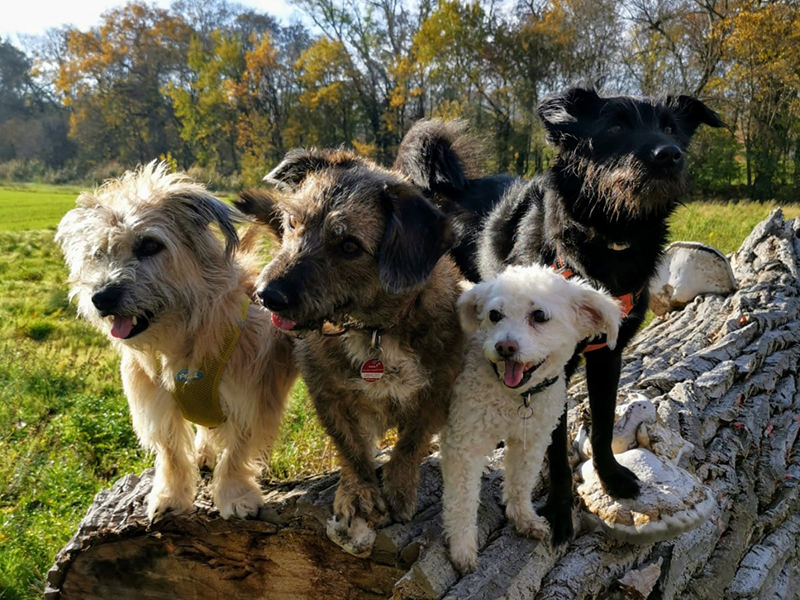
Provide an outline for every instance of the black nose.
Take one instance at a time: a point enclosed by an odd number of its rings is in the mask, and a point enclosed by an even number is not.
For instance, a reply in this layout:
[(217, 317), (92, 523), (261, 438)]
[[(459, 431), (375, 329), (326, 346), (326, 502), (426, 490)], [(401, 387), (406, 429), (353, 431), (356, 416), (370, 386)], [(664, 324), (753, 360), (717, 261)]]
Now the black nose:
[(499, 355), (504, 358), (509, 358), (515, 354), (518, 350), (518, 345), (514, 342), (509, 340), (505, 340), (495, 344), (495, 348)]
[(657, 164), (667, 166), (680, 163), (682, 156), (682, 151), (677, 145), (665, 145), (656, 147), (652, 152), (653, 158)]
[(277, 285), (273, 284), (270, 284), (258, 290), (257, 295), (261, 300), (262, 304), (272, 311), (279, 312), (289, 307), (290, 301), (286, 292)]
[(109, 285), (94, 293), (91, 298), (94, 305), (104, 316), (114, 310), (118, 305), (122, 296), (123, 288), (113, 285)]

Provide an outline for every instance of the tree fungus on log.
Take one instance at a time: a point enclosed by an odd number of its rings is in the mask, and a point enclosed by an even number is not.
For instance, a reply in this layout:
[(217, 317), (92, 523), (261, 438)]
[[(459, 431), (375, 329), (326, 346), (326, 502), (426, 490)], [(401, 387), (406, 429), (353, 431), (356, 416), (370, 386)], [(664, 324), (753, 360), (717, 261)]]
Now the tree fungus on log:
[[(461, 579), (448, 561), (440, 520), (441, 477), (436, 453), (422, 465), (418, 513), (412, 522), (379, 529), (370, 558), (352, 557), (327, 539), (324, 531), (338, 477), (333, 473), (289, 483), (265, 485), (267, 504), (256, 520), (222, 520), (201, 491), (194, 514), (169, 518), (148, 527), (144, 504), (153, 474), (129, 475), (98, 495), (71, 542), (60, 553), (48, 576), (47, 599), (248, 598), (547, 599), (797, 599), (800, 586), (800, 441), (800, 382), (797, 377), (800, 348), (800, 220), (785, 224), (778, 210), (756, 227), (730, 262), (740, 289), (730, 296), (701, 295), (682, 310), (657, 319), (638, 336), (626, 353), (619, 400), (631, 392), (647, 398), (653, 405), (662, 436), (678, 436), (692, 443), (688, 452), (676, 452), (675, 461), (706, 485), (718, 506), (698, 528), (671, 540), (637, 545), (614, 540), (601, 530), (592, 530), (576, 510), (576, 523), (583, 524), (571, 545), (554, 550), (549, 545), (519, 537), (506, 522), (501, 504), (502, 448), (492, 458), (483, 481), (480, 514), (480, 565), (476, 572)], [(585, 390), (578, 376), (572, 386), (571, 431), (576, 434), (585, 412)]]

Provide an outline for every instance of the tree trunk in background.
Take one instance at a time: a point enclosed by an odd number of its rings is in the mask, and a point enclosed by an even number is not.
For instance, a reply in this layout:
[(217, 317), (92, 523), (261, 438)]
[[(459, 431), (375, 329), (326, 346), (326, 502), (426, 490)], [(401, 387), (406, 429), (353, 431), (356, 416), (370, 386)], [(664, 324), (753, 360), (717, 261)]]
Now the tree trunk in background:
[[(324, 531), (337, 481), (336, 473), (267, 487), (267, 504), (255, 521), (223, 521), (211, 507), (204, 488), (192, 516), (172, 518), (147, 528), (144, 503), (153, 472), (127, 476), (97, 497), (72, 541), (62, 550), (48, 576), (48, 600), (171, 598), (303, 598), (524, 599), (783, 599), (800, 598), (800, 502), (797, 495), (800, 476), (800, 382), (797, 375), (800, 352), (800, 220), (785, 224), (777, 211), (755, 229), (731, 260), (740, 288), (732, 297), (701, 296), (682, 311), (654, 321), (626, 351), (621, 391), (639, 391), (653, 400), (662, 421), (696, 446), (688, 465), (714, 492), (720, 508), (705, 525), (672, 541), (637, 546), (615, 541), (598, 532), (580, 532), (571, 545), (559, 550), (515, 535), (502, 514), (498, 449), (483, 483), (480, 523), (482, 549), (479, 571), (460, 580), (449, 563), (439, 521), (442, 482), (436, 453), (421, 466), (419, 510), (413, 522), (380, 530), (371, 559), (353, 558), (326, 539)], [(581, 380), (576, 380), (570, 391), (580, 403), (586, 398)], [(581, 407), (570, 414), (573, 423)]]

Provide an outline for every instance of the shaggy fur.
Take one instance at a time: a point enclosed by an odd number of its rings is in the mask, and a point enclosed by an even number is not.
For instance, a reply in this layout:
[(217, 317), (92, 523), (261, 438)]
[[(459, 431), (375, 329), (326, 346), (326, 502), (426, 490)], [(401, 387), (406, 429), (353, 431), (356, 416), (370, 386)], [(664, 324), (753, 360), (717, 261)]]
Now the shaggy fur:
[[(686, 190), (685, 152), (695, 131), (702, 123), (716, 128), (724, 125), (716, 114), (698, 100), (687, 96), (661, 98), (601, 97), (592, 89), (574, 88), (544, 101), (538, 111), (557, 156), (548, 171), (530, 182), (512, 181), (501, 195), (483, 199), (494, 207), (488, 217), (478, 224), (480, 235), (478, 255), (472, 257), (483, 279), (491, 278), (508, 265), (537, 263), (549, 265), (559, 262), (583, 278), (617, 296), (636, 293), (635, 306), (621, 326), (617, 347), (591, 351), (586, 354), (587, 381), (592, 415), (592, 440), (595, 466), (607, 492), (616, 497), (632, 497), (638, 493), (638, 481), (630, 471), (618, 465), (611, 451), (611, 435), (623, 349), (642, 323), (648, 304), (647, 282), (653, 274), (667, 239), (667, 219)], [(566, 420), (564, 416), (554, 434), (549, 453), (550, 495), (542, 512), (551, 521), (554, 544), (565, 542), (572, 536), (572, 479), (566, 453)], [(577, 353), (566, 367), (567, 379), (572, 375), (580, 357)], [(445, 147), (428, 154), (435, 162), (448, 155)], [(431, 172), (448, 172), (439, 163), (428, 167)], [(439, 136), (440, 144), (448, 143), (444, 136)], [(453, 161), (444, 163), (452, 169)]]
[[(221, 455), (215, 467), (212, 486), (214, 501), (224, 518), (254, 516), (263, 502), (257, 479), (261, 459), (275, 439), (288, 391), (296, 377), (290, 338), (270, 325), (270, 313), (254, 305), (249, 308), (246, 322), (223, 374), (219, 389), (221, 407), (227, 419), (213, 430), (198, 426), (193, 446), (193, 430), (171, 395), (178, 370), (200, 366), (205, 356), (217, 354), (230, 327), (239, 319), (242, 295), (252, 296), (256, 271), (243, 257), (234, 258), (239, 240), (234, 226), (238, 213), (181, 174), (169, 174), (164, 164), (151, 163), (78, 198), (77, 206), (62, 219), (56, 236), (70, 270), (71, 295), (77, 299), (79, 313), (107, 336), (121, 356), (121, 373), (135, 431), (144, 447), (156, 453), (154, 487), (148, 498), (148, 516), (153, 521), (168, 511), (181, 512), (192, 508), (200, 466), (213, 467), (219, 450)], [(209, 226), (213, 224), (222, 232), (224, 244)]]
[[(322, 424), (336, 445), (341, 465), (340, 481), (333, 510), (345, 535), (355, 516), (374, 524), (385, 520), (387, 509), (396, 520), (409, 520), (417, 508), (418, 465), (427, 452), (432, 435), (444, 426), (450, 390), (461, 362), (462, 335), (456, 312), (458, 271), (446, 254), (451, 238), (446, 218), (421, 195), (420, 191), (395, 173), (341, 150), (293, 151), (266, 179), (281, 190), (244, 193), (238, 205), (282, 236), (281, 248), (260, 275), (258, 296), (275, 314), (275, 325), (299, 333), (295, 355)], [(382, 490), (375, 468), (376, 443), (388, 427), (398, 427), (398, 438), (389, 461), (382, 471)], [(359, 375), (363, 362), (380, 357), (386, 372), (378, 382), (365, 382)], [(380, 335), (380, 351), (369, 347), (375, 334)], [(328, 335), (322, 330), (332, 326), (340, 335)], [(276, 223), (275, 211), (282, 213), (282, 223)]]
[[(448, 422), (442, 434), (441, 445), (444, 483), (443, 520), (453, 563), (463, 573), (474, 570), (477, 564), (477, 515), (481, 474), (486, 457), (501, 439), (506, 441), (505, 474), (503, 493), (507, 517), (520, 534), (542, 539), (550, 532), (546, 520), (536, 514), (531, 502), (531, 495), (553, 432), (566, 405), (566, 385), (564, 369), (580, 340), (602, 333), (607, 334), (609, 347), (614, 346), (620, 321), (620, 308), (611, 297), (576, 279), (568, 280), (548, 268), (538, 266), (518, 267), (513, 265), (496, 278), (479, 284), (463, 294), (459, 301), (462, 326), (469, 336), (465, 364), (454, 386)], [(529, 396), (529, 414), (522, 400), (536, 385), (555, 377), (555, 383)]]

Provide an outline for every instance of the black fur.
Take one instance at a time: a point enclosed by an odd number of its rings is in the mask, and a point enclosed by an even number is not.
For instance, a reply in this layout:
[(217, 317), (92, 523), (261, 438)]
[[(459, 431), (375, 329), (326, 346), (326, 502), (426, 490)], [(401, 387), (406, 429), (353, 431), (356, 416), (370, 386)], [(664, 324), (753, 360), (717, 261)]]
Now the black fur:
[[(549, 142), (556, 147), (556, 157), (550, 169), (530, 182), (506, 180), (496, 187), (504, 194), (492, 194), (480, 186), (457, 187), (462, 178), (453, 177), (452, 193), (445, 184), (427, 188), (470, 213), (464, 220), (477, 224), (479, 275), (486, 280), (508, 265), (536, 263), (552, 265), (558, 262), (616, 296), (636, 293), (634, 309), (623, 322), (615, 350), (604, 348), (585, 353), (592, 422), (591, 435), (595, 466), (606, 490), (614, 497), (634, 497), (640, 489), (635, 475), (617, 463), (610, 448), (622, 351), (641, 325), (648, 305), (647, 285), (667, 240), (667, 220), (685, 192), (685, 150), (699, 125), (724, 126), (718, 115), (696, 99), (686, 96), (657, 99), (623, 97), (601, 98), (594, 90), (578, 87), (543, 101), (538, 112), (545, 126)], [(554, 433), (549, 452), (550, 492), (542, 512), (551, 522), (553, 543), (559, 545), (572, 537), (572, 477), (566, 454), (566, 414)], [(573, 374), (580, 357), (580, 347), (567, 366), (567, 378)], [(406, 169), (416, 182), (426, 169)], [(448, 153), (439, 151), (425, 154), (435, 162)], [(484, 194), (477, 208), (472, 205), (478, 189)], [(405, 165), (415, 163), (405, 156)], [(437, 166), (436, 173), (449, 171)], [(489, 217), (481, 217), (492, 206)], [(466, 263), (476, 264), (474, 255)]]
[(408, 185), (389, 186), (385, 191), (384, 207), (387, 217), (387, 225), (378, 255), (378, 266), (381, 281), (386, 292), (395, 294), (408, 291), (424, 282), (429, 276), (436, 264), (452, 245), (452, 237), (449, 223), (445, 215), (419, 194), (418, 190)]
[(464, 276), (471, 281), (478, 281), (477, 243), (482, 223), (506, 188), (514, 181), (512, 177), (505, 175), (486, 177), (477, 177), (480, 159), (475, 151), (477, 144), (466, 135), (466, 124), (462, 121), (441, 122), (424, 120), (415, 124), (401, 142), (393, 169), (407, 175), (417, 187), (423, 190), (436, 206), (450, 218), (454, 239), (451, 255)]
[(283, 213), (279, 207), (273, 193), (267, 190), (261, 189), (248, 189), (240, 192), (238, 199), (234, 201), (235, 207), (243, 213), (251, 216), (258, 222), (266, 226), (270, 233), (279, 241), (283, 238)]

